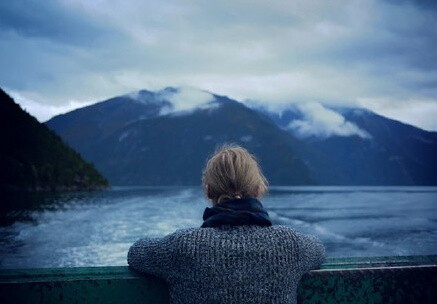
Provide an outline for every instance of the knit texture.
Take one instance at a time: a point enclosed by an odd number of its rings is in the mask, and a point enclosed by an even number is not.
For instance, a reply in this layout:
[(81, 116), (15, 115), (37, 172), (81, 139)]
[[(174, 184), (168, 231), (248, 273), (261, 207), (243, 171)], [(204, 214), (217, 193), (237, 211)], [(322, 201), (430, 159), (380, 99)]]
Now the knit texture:
[(218, 227), (181, 229), (163, 238), (144, 238), (139, 240), (132, 245), (128, 253), (128, 263), (134, 270), (154, 275), (164, 279), (169, 283), (171, 303), (175, 304), (200, 303), (242, 303), (296, 303), (296, 295), (298, 283), (303, 274), (319, 266), (324, 261), (325, 253), (324, 246), (314, 237), (302, 234), (289, 227), (278, 225), (271, 226), (245, 225), (237, 226), (223, 225)]

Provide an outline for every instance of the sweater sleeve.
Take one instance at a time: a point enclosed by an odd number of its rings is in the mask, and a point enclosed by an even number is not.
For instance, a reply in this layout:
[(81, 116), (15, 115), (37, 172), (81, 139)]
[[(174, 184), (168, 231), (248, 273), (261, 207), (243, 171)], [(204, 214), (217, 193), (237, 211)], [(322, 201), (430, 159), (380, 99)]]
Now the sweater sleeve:
[(310, 270), (318, 268), (325, 260), (325, 248), (318, 238), (314, 236), (297, 233), (297, 242), (299, 249), (299, 253), (300, 257), (299, 261), (299, 267), (304, 274)]
[(167, 279), (172, 270), (171, 264), (174, 247), (172, 243), (174, 238), (174, 233), (161, 238), (143, 238), (138, 240), (130, 247), (127, 258), (128, 264), (133, 270), (154, 275), (164, 279)]

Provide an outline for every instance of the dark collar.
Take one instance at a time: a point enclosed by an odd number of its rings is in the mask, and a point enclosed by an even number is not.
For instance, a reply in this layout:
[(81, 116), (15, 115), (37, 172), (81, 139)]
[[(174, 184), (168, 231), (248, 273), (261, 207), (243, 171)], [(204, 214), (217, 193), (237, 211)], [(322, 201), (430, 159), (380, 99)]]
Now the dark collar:
[(204, 212), (203, 217), (204, 222), (201, 227), (216, 227), (222, 225), (230, 225), (234, 226), (243, 225), (248, 225), (271, 226), (272, 224), (268, 214), (259, 200), (252, 198), (246, 198), (242, 199), (235, 199), (223, 202), (212, 207), (207, 207)]

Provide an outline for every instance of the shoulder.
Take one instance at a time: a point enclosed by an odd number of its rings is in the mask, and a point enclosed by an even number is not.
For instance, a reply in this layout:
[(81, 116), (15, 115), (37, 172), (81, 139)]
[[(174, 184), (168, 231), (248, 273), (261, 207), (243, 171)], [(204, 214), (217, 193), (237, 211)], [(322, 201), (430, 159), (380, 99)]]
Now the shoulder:
[(201, 232), (202, 228), (197, 228), (191, 227), (193, 228), (184, 228), (178, 229), (171, 234), (170, 235), (174, 238), (178, 238), (197, 234)]
[(309, 252), (321, 252), (324, 256), (324, 247), (321, 241), (317, 236), (313, 235), (305, 234), (294, 229), (289, 227), (280, 225), (275, 225), (277, 226), (272, 226), (272, 230), (277, 234), (282, 235), (284, 239), (283, 241), (291, 244), (295, 248), (302, 254), (305, 254)]
[(271, 226), (272, 230), (276, 231), (276, 232), (291, 236), (297, 239), (306, 239), (317, 240), (319, 239), (315, 236), (303, 233), (288, 226), (280, 225), (275, 225)]
[(270, 233), (277, 235), (282, 236), (289, 239), (293, 241), (298, 241), (309, 238), (313, 238), (312, 236), (304, 234), (288, 226), (280, 225), (274, 225), (270, 227), (269, 226)]
[(172, 233), (166, 236), (174, 242), (178, 243), (182, 241), (194, 238), (198, 238), (204, 236), (205, 232), (205, 229), (201, 228), (181, 228), (183, 229), (178, 229)]

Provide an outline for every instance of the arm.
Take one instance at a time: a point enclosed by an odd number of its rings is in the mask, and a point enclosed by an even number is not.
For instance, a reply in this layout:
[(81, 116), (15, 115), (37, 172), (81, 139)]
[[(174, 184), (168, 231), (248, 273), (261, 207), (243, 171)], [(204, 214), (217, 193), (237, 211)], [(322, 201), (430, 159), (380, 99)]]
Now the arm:
[(314, 236), (297, 233), (297, 246), (298, 244), (300, 259), (299, 257), (300, 265), (299, 266), (304, 274), (310, 270), (318, 268), (325, 260), (325, 248), (318, 238)]
[(143, 238), (138, 240), (130, 247), (127, 258), (129, 266), (135, 271), (147, 273), (157, 276), (166, 280), (170, 274), (172, 269), (171, 265), (172, 261), (172, 253), (174, 249), (172, 242), (174, 238), (174, 233), (161, 238)]

